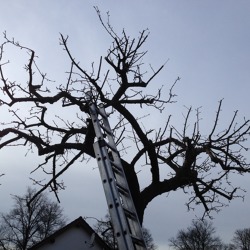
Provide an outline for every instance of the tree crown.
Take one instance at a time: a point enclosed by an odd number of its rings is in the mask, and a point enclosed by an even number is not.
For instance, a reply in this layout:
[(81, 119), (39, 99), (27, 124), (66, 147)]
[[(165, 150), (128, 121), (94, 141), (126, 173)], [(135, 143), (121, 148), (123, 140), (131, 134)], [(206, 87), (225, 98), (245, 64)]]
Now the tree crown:
[[(190, 121), (191, 107), (186, 114), (181, 131), (171, 124), (171, 116), (166, 116), (166, 106), (174, 102), (175, 95), (173, 89), (179, 78), (170, 86), (167, 96), (163, 88), (155, 89), (150, 87), (156, 80), (157, 75), (162, 71), (164, 64), (157, 69), (150, 68), (149, 73), (144, 69), (143, 60), (146, 53), (142, 48), (149, 36), (147, 29), (140, 32), (138, 38), (132, 38), (123, 30), (120, 36), (116, 33), (110, 23), (104, 23), (100, 11), (96, 9), (102, 25), (113, 41), (105, 57), (101, 57), (98, 65), (92, 64), (92, 70), (85, 70), (71, 53), (68, 43), (69, 38), (61, 35), (60, 42), (70, 61), (70, 66), (65, 83), (58, 85), (56, 89), (49, 87), (51, 82), (46, 74), (42, 72), (36, 62), (36, 55), (35, 51), (22, 45), (15, 40), (10, 39), (4, 34), (5, 42), (0, 46), (1, 108), (8, 107), (12, 118), (11, 122), (7, 121), (2, 123), (0, 133), (1, 140), (0, 149), (10, 146), (23, 146), (30, 150), (36, 149), (38, 155), (45, 158), (33, 171), (41, 171), (49, 176), (49, 180), (45, 183), (35, 179), (34, 182), (43, 186), (34, 198), (48, 187), (57, 194), (58, 189), (64, 188), (64, 184), (57, 179), (76, 162), (95, 157), (92, 145), (96, 139), (88, 113), (88, 101), (85, 95), (90, 90), (92, 94), (92, 101), (98, 105), (102, 103), (108, 112), (112, 123), (115, 139), (121, 153), (122, 162), (132, 193), (139, 217), (142, 223), (145, 208), (158, 195), (181, 189), (190, 194), (187, 204), (189, 209), (198, 204), (202, 204), (206, 215), (211, 211), (217, 211), (225, 204), (224, 200), (230, 200), (240, 195), (236, 192), (241, 188), (231, 183), (230, 176), (235, 173), (243, 174), (250, 172), (250, 165), (245, 156), (244, 151), (249, 150), (246, 144), (250, 131), (249, 120), (244, 120), (240, 125), (237, 121), (237, 112), (234, 113), (230, 122), (224, 129), (220, 129), (219, 122), (222, 109), (222, 101), (220, 101), (211, 131), (206, 135), (202, 135), (200, 131), (200, 109), (196, 109), (196, 120), (192, 126)], [(25, 67), (27, 73), (25, 82), (10, 81), (4, 72), (8, 65), (3, 56), (7, 45), (26, 51), (29, 57)], [(155, 111), (161, 112), (165, 120), (160, 128), (150, 127), (151, 123), (142, 119), (145, 115), (145, 108), (152, 117)], [(142, 170), (149, 169), (151, 177), (143, 189), (136, 174), (138, 165)], [(52, 118), (53, 109), (60, 106), (64, 110), (61, 116), (56, 115)], [(74, 120), (68, 120), (66, 114), (74, 109), (75, 113)]]

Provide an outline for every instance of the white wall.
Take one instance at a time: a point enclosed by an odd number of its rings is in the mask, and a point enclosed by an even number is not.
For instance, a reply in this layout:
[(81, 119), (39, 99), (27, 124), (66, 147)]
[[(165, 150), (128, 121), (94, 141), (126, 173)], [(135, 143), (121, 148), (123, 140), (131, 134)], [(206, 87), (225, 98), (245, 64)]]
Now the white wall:
[(91, 235), (88, 235), (82, 228), (74, 227), (73, 227), (63, 233), (55, 238), (55, 242), (53, 243), (48, 243), (37, 249), (40, 250), (70, 250), (68, 249), (81, 250), (89, 249), (96, 250), (102, 250), (103, 248), (97, 245), (95, 241), (94, 242), (94, 246), (90, 246)]

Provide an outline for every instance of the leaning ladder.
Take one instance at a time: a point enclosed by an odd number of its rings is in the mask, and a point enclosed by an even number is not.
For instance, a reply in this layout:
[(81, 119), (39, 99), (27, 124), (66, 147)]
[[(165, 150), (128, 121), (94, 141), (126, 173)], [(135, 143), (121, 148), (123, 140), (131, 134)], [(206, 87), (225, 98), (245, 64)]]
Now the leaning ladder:
[(93, 145), (101, 177), (112, 222), (119, 250), (145, 250), (146, 248), (145, 242), (143, 236), (141, 227), (132, 198), (129, 188), (122, 165), (117, 148), (116, 147), (112, 131), (109, 124), (108, 118), (103, 105), (97, 106), (91, 101), (91, 97), (88, 92), (89, 108), (91, 118), (97, 139), (97, 140)]

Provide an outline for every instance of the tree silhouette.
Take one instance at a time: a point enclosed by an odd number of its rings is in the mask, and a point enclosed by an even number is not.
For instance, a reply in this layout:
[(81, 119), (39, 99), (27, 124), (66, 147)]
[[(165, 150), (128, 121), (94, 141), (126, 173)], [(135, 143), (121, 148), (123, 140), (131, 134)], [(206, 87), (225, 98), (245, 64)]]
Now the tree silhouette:
[[(200, 131), (200, 109), (195, 110), (197, 120), (191, 123), (192, 108), (189, 108), (183, 122), (182, 130), (178, 130), (176, 126), (171, 125), (171, 115), (167, 114), (166, 106), (175, 103), (174, 87), (179, 78), (170, 86), (167, 95), (164, 87), (157, 89), (152, 86), (164, 65), (155, 70), (150, 65), (147, 70), (143, 62), (146, 51), (142, 50), (150, 32), (143, 30), (137, 38), (131, 38), (124, 30), (118, 35), (108, 21), (104, 22), (98, 9), (96, 9), (102, 25), (113, 41), (105, 57), (100, 57), (99, 65), (92, 64), (91, 70), (86, 70), (71, 53), (68, 43), (69, 38), (61, 35), (60, 42), (70, 61), (70, 66), (65, 83), (61, 83), (54, 89), (55, 84), (40, 69), (37, 64), (35, 51), (4, 35), (5, 41), (0, 47), (1, 107), (8, 107), (12, 117), (12, 121), (2, 121), (0, 133), (0, 149), (10, 146), (23, 146), (32, 151), (37, 150), (37, 154), (44, 159), (33, 171), (41, 170), (49, 176), (49, 180), (45, 183), (40, 180), (33, 180), (38, 184), (42, 186), (38, 194), (49, 187), (56, 195), (58, 190), (65, 187), (58, 179), (70, 166), (80, 161), (95, 157), (92, 145), (95, 139), (95, 135), (89, 117), (88, 102), (86, 98), (86, 92), (91, 91), (93, 96), (92, 101), (97, 104), (103, 103), (109, 116), (120, 153), (122, 162), (138, 214), (140, 221), (143, 221), (144, 210), (153, 199), (162, 194), (181, 189), (189, 195), (188, 208), (201, 204), (204, 208), (205, 214), (219, 210), (225, 203), (239, 195), (237, 186), (233, 186), (230, 177), (236, 174), (242, 174), (250, 172), (250, 166), (245, 157), (246, 145), (250, 129), (248, 120), (244, 120), (240, 125), (237, 121), (237, 111), (232, 115), (232, 119), (225, 128), (221, 128), (220, 120), (222, 101), (219, 102), (218, 109), (210, 130), (207, 135), (202, 135)], [(27, 52), (29, 58), (25, 67), (26, 73), (26, 80), (16, 81), (9, 79), (6, 73), (9, 63), (4, 56), (9, 45)], [(148, 183), (142, 188), (138, 176), (138, 166), (142, 171), (150, 169)], [(159, 128), (152, 127), (150, 120), (155, 112), (161, 112), (163, 126)], [(60, 108), (64, 109), (62, 115), (58, 115)], [(71, 119), (65, 116), (72, 113)], [(56, 114), (52, 115), (54, 109)]]
[(246, 228), (244, 229), (240, 229), (236, 230), (234, 234), (233, 241), (235, 249), (248, 250), (250, 250), (250, 228)]
[(28, 188), (26, 193), (22, 196), (13, 196), (14, 202), (15, 202), (13, 208), (9, 212), (5, 214), (1, 214), (0, 225), (0, 248), (7, 249), (11, 249), (26, 250), (34, 244), (39, 242), (47, 237), (65, 225), (66, 220), (63, 214), (62, 208), (55, 202), (50, 201), (47, 196), (43, 193), (38, 195), (35, 199), (32, 199), (37, 191), (34, 189)]
[(204, 221), (196, 220), (192, 222), (192, 225), (185, 230), (180, 230), (175, 238), (171, 238), (170, 240), (171, 244), (174, 248), (174, 249), (183, 250), (219, 250), (224, 248), (224, 246), (222, 242), (219, 237), (215, 236), (215, 229), (212, 224), (212, 223), (205, 220)]

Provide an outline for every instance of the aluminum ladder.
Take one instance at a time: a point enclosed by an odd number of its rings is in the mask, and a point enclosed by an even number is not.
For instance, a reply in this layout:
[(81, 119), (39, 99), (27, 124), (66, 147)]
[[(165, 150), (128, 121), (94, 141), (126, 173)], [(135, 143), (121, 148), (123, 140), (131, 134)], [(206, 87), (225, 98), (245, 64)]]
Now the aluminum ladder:
[(105, 109), (102, 104), (97, 107), (95, 103), (91, 102), (91, 94), (87, 92), (87, 96), (89, 107), (90, 116), (93, 124), (97, 140), (93, 145), (105, 194), (113, 227), (119, 250), (143, 250), (147, 249), (144, 240), (142, 230), (127, 182), (118, 151), (115, 144), (114, 138)]

